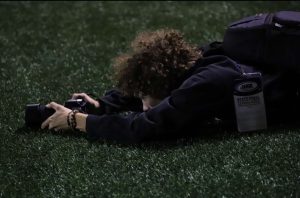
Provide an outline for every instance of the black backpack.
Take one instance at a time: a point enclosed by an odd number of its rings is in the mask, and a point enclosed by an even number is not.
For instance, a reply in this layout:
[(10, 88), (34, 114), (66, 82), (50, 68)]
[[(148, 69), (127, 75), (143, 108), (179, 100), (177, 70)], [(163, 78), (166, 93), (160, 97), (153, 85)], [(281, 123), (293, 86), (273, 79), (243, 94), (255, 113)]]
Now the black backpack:
[(232, 23), (228, 27), (225, 33), (222, 45), (225, 54), (233, 59), (247, 64), (254, 65), (263, 69), (272, 70), (278, 70), (276, 69), (291, 71), (300, 72), (300, 12), (290, 11), (281, 11), (275, 13), (259, 14), (247, 17)]

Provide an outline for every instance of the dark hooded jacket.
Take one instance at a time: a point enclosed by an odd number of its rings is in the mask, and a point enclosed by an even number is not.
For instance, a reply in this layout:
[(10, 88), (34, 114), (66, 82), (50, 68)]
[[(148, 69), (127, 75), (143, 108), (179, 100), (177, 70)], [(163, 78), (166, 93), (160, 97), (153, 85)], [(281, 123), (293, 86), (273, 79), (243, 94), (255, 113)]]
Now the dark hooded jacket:
[(146, 112), (142, 112), (142, 101), (138, 98), (124, 96), (117, 90), (109, 90), (103, 97), (99, 98), (100, 106), (96, 115), (89, 114), (86, 123), (86, 129), (89, 138), (94, 140), (99, 139), (113, 140), (119, 142), (134, 143), (166, 136), (188, 135), (190, 133), (201, 133), (209, 121), (217, 118), (235, 127), (235, 115), (233, 97), (234, 80), (240, 77), (243, 72), (261, 72), (263, 77), (263, 86), (265, 103), (266, 107), (267, 121), (269, 125), (283, 121), (297, 114), (298, 109), (297, 100), (297, 84), (292, 72), (265, 72), (255, 67), (239, 63), (231, 59), (227, 56), (218, 48), (214, 49), (210, 48), (209, 50), (204, 50), (204, 57), (196, 61), (195, 65), (191, 68), (180, 86), (172, 91), (170, 95), (162, 100), (159, 104)]

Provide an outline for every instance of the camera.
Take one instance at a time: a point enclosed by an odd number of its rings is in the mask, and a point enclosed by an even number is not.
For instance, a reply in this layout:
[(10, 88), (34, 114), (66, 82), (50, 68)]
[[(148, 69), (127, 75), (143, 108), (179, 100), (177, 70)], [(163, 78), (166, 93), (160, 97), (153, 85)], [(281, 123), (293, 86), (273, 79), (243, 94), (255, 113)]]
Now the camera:
[[(25, 110), (25, 126), (29, 127), (36, 128), (40, 127), (43, 122), (49, 117), (55, 113), (55, 110), (51, 108), (46, 107), (45, 105), (37, 104), (27, 104)], [(86, 113), (88, 111), (89, 103), (86, 102), (82, 99), (70, 99), (65, 102), (64, 106), (67, 108), (74, 110), (78, 110), (78, 111)]]

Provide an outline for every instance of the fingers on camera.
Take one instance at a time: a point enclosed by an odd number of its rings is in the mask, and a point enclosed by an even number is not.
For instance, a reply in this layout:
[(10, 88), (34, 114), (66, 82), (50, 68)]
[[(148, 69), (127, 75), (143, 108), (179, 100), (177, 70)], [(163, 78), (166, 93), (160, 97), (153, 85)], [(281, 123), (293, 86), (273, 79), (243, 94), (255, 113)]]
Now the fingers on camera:
[(87, 94), (85, 93), (75, 93), (72, 95), (72, 99), (76, 99), (80, 97), (82, 98), (86, 98)]
[(76, 99), (78, 97), (78, 93), (74, 93), (72, 96), (72, 99)]
[(51, 128), (52, 124), (51, 125), (52, 117), (51, 115), (50, 117), (43, 122), (41, 126), (42, 129), (45, 129), (43, 128), (49, 127), (49, 130)]
[(48, 104), (47, 107), (51, 108), (57, 111), (58, 110), (61, 108), (61, 105), (60, 105), (55, 102), (52, 102)]
[(49, 124), (49, 119), (48, 119), (42, 123), (41, 127), (42, 129), (46, 128)]

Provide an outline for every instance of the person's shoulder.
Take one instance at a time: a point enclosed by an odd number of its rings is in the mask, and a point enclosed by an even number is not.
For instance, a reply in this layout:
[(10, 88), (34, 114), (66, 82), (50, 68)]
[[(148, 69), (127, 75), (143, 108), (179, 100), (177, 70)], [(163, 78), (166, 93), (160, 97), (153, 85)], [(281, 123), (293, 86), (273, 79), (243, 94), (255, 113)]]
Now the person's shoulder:
[(211, 68), (211, 67), (220, 69), (225, 67), (226, 68), (231, 68), (235, 69), (238, 68), (239, 64), (234, 61), (230, 58), (224, 55), (211, 55), (213, 56), (204, 57), (196, 61), (193, 67), (193, 74), (201, 72), (204, 69)]
[(196, 63), (193, 69), (183, 82), (179, 88), (180, 89), (188, 89), (194, 87), (203, 86), (208, 87), (223, 87), (225, 84), (232, 83), (233, 80), (242, 74), (242, 71), (240, 65), (228, 57), (223, 55), (215, 55), (199, 59)]

